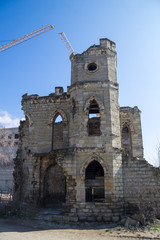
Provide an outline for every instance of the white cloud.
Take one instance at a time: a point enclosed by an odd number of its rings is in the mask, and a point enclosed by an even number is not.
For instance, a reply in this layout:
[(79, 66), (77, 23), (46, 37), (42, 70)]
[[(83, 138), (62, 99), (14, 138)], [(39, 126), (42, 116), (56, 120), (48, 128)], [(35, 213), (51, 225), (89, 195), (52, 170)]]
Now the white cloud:
[(7, 128), (18, 127), (20, 122), (20, 120), (21, 120), (23, 119), (14, 118), (6, 111), (0, 111), (0, 125)]

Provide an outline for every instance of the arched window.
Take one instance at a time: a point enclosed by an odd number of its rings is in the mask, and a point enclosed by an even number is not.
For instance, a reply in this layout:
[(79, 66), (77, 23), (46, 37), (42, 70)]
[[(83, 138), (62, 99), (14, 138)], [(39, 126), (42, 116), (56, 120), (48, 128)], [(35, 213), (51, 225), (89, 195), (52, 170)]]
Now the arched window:
[(86, 201), (89, 202), (103, 202), (104, 200), (104, 171), (101, 165), (98, 161), (94, 160), (87, 166), (87, 167), (85, 171), (85, 181), (86, 197)]
[(63, 120), (60, 114), (58, 113), (53, 120), (52, 131), (52, 150), (57, 149), (59, 149), (63, 147)]
[(131, 156), (131, 135), (129, 127), (127, 124), (124, 124), (122, 130), (122, 147), (124, 150), (124, 155), (129, 156)]
[(94, 136), (99, 135), (101, 134), (100, 129), (100, 113), (99, 106), (96, 101), (95, 99), (94, 99), (90, 101), (90, 104), (88, 110), (89, 111), (88, 114), (88, 132), (89, 136), (94, 135)]
[(58, 123), (63, 121), (63, 120), (60, 114), (56, 117), (55, 122), (56, 123)]

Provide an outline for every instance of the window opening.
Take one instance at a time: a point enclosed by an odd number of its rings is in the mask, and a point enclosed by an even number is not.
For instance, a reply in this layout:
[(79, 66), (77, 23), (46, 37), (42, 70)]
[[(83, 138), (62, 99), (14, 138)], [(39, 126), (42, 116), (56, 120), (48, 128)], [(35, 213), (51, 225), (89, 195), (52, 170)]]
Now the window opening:
[(87, 67), (89, 72), (95, 72), (97, 69), (97, 64), (93, 62), (93, 63), (88, 64), (88, 66)]
[(55, 123), (60, 122), (62, 122), (63, 121), (61, 115), (60, 114), (56, 117), (55, 122)]
[(94, 160), (94, 161), (91, 162), (86, 169), (85, 174), (85, 182), (86, 198), (86, 202), (103, 202), (104, 200), (104, 171), (100, 163)]
[(127, 156), (131, 156), (131, 136), (129, 127), (125, 124), (122, 129), (122, 146), (124, 150), (124, 155)]
[(57, 149), (59, 149), (63, 147), (63, 120), (60, 114), (58, 114), (56, 118), (53, 120), (52, 133), (52, 150)]
[(19, 138), (19, 134), (15, 134), (15, 139), (18, 139)]
[(90, 103), (89, 109), (88, 124), (88, 134), (91, 135), (100, 135), (100, 112), (99, 107), (96, 101), (96, 100), (93, 99)]

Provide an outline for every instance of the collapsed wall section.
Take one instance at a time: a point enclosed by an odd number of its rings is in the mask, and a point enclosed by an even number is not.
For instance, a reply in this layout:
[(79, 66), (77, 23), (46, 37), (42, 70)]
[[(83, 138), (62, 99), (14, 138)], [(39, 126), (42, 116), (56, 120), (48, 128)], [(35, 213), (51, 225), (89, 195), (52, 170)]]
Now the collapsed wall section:
[(151, 208), (155, 211), (158, 216), (160, 216), (160, 169), (154, 167), (148, 163), (145, 159), (141, 158), (142, 159), (133, 158), (129, 160), (127, 159), (123, 160), (123, 180), (124, 200), (127, 213), (128, 212), (136, 213), (134, 212), (136, 207), (137, 208), (144, 213), (144, 212), (148, 211), (149, 208)]
[[(19, 202), (22, 197), (25, 193), (26, 192), (28, 192), (28, 187), (29, 187), (27, 182), (28, 178), (28, 176), (27, 172), (29, 168), (28, 161), (27, 163), (28, 155), (27, 156), (28, 148), (28, 144), (29, 126), (29, 121), (27, 118), (26, 121), (22, 121), (20, 122), (19, 131), (19, 141), (17, 153), (16, 157), (14, 160), (14, 170), (13, 174), (14, 186), (14, 196), (13, 194), (14, 200), (15, 202)], [(23, 186), (25, 185), (25, 189)], [(26, 168), (25, 166), (26, 164)]]
[[(24, 94), (22, 100), (22, 108), (26, 116), (29, 120), (29, 146), (30, 152), (36, 153), (39, 152), (48, 152), (57, 149), (61, 148), (68, 147), (68, 126), (69, 104), (69, 100), (70, 98), (68, 94), (63, 92), (56, 88), (56, 92), (49, 95), (45, 97), (40, 97), (37, 95), (32, 95)], [(61, 116), (61, 122), (56, 122), (58, 116)]]

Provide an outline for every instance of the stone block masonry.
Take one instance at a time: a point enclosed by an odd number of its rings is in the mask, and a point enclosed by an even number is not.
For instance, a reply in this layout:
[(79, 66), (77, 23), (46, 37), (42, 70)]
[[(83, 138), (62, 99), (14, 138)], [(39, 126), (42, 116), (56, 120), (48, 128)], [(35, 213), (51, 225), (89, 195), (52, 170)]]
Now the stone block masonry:
[(135, 206), (136, 206), (141, 209), (143, 206), (143, 211), (147, 211), (147, 208), (151, 208), (155, 211), (156, 211), (157, 216), (160, 216), (160, 200), (159, 202), (160, 196), (160, 173), (159, 168), (156, 168), (147, 163), (145, 159), (141, 158), (142, 159), (133, 158), (131, 159), (124, 159), (123, 164), (123, 183), (124, 195), (124, 199), (126, 210), (127, 212), (131, 212), (135, 210)]

